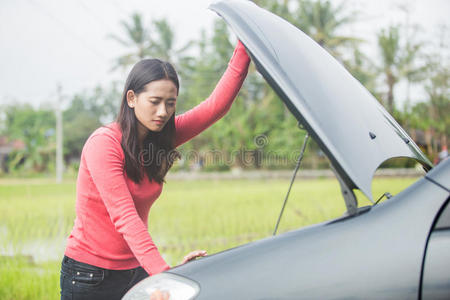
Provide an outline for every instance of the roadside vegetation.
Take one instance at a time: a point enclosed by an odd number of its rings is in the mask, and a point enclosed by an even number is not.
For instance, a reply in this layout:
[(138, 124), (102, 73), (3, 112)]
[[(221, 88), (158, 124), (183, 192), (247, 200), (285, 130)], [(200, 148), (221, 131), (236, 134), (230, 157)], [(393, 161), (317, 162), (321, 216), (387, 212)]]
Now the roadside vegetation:
[[(343, 2), (340, 6), (328, 0), (280, 0), (276, 1), (258, 0), (256, 3), (278, 14), (308, 34), (346, 66), (349, 71), (376, 97), (407, 131), (432, 161), (436, 161), (439, 153), (448, 143), (450, 132), (450, 74), (448, 38), (448, 28), (442, 27), (436, 35), (425, 34), (417, 24), (399, 21), (385, 28), (379, 28), (376, 37), (376, 54), (370, 57), (364, 53), (363, 48), (369, 37), (353, 36), (344, 32), (364, 21), (364, 17)], [(194, 40), (179, 48), (175, 47), (177, 35), (172, 24), (164, 19), (146, 20), (142, 15), (135, 13), (121, 23), (122, 31), (111, 33), (110, 38), (123, 46), (123, 52), (111, 66), (123, 80), (76, 93), (65, 100), (62, 113), (64, 160), (66, 171), (76, 173), (82, 148), (87, 137), (97, 128), (114, 120), (120, 101), (123, 83), (127, 69), (142, 58), (157, 57), (173, 62), (181, 78), (181, 88), (176, 113), (182, 113), (207, 98), (225, 69), (234, 47), (229, 30), (224, 22), (218, 18), (211, 30), (204, 31)], [(207, 171), (226, 171), (234, 168), (247, 169), (292, 169), (296, 160), (293, 151), (298, 151), (305, 133), (297, 129), (297, 122), (252, 65), (244, 86), (229, 113), (209, 130), (180, 148), (182, 159), (174, 170), (198, 168)], [(38, 108), (15, 102), (0, 108), (0, 145), (9, 149), (6, 156), (0, 155), (0, 175), (27, 176), (31, 174), (55, 174), (56, 119), (50, 101)], [(312, 169), (329, 167), (316, 145), (311, 143), (310, 152), (306, 155), (303, 166)], [(407, 21), (410, 12), (408, 7), (399, 8)], [(398, 167), (411, 167), (415, 164), (405, 163), (387, 165)], [(400, 85), (407, 86), (406, 93), (396, 93)], [(419, 100), (415, 91), (422, 91)], [(216, 155), (219, 150), (220, 158)]]

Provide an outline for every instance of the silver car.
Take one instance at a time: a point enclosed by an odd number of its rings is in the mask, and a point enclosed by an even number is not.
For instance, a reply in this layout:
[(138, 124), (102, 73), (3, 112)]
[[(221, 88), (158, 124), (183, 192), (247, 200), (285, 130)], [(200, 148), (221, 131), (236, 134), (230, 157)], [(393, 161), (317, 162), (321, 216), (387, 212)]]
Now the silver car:
[[(246, 0), (218, 1), (209, 7), (224, 19), (243, 43), (259, 71), (329, 159), (340, 184), (347, 211), (343, 217), (254, 242), (200, 259), (143, 280), (127, 293), (124, 299), (149, 299), (149, 294), (156, 289), (169, 291), (172, 299), (389, 299), (450, 299), (450, 158), (435, 167), (394, 119), (364, 87), (336, 60), (316, 43), (297, 28), (281, 18)], [(427, 172), (425, 176), (398, 194), (379, 204), (373, 202), (371, 187), (373, 174), (384, 161), (396, 157), (406, 157), (416, 160)], [(359, 208), (354, 192), (358, 188), (374, 205)]]

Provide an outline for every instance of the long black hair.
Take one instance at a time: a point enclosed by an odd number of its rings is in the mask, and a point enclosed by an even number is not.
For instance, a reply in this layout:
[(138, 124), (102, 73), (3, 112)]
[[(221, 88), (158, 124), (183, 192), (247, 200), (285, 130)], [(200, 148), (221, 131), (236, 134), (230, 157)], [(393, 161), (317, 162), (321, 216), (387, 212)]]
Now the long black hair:
[(160, 132), (149, 131), (141, 146), (138, 141), (138, 121), (136, 118), (134, 110), (128, 106), (127, 99), (127, 93), (130, 89), (137, 95), (145, 90), (146, 84), (157, 80), (166, 79), (172, 81), (175, 85), (177, 89), (177, 95), (179, 90), (179, 82), (177, 74), (174, 68), (170, 63), (162, 61), (158, 59), (145, 59), (135, 64), (127, 78), (122, 97), (122, 101), (117, 120), (122, 132), (122, 139), (121, 144), (125, 157), (125, 170), (127, 177), (138, 184), (143, 178), (144, 174), (147, 174), (148, 180), (160, 183), (164, 182), (164, 177), (172, 165), (174, 160), (178, 158), (179, 154), (175, 149), (175, 112), (170, 118), (164, 127)]

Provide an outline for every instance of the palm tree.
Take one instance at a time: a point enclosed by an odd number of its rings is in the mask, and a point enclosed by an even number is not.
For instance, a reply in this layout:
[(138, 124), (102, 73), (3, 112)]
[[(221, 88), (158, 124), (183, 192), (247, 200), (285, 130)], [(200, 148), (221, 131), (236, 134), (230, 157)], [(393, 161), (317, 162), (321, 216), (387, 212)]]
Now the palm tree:
[(128, 23), (124, 21), (121, 22), (126, 34), (126, 38), (122, 38), (115, 35), (111, 35), (112, 38), (127, 48), (132, 48), (131, 52), (118, 58), (117, 60), (116, 67), (126, 67), (133, 64), (142, 59), (152, 57), (158, 58), (175, 64), (185, 58), (182, 57), (182, 53), (192, 46), (192, 42), (189, 42), (184, 46), (179, 49), (175, 49), (175, 33), (166, 19), (158, 19), (151, 22), (150, 26), (146, 27), (144, 25), (142, 15), (135, 13), (132, 16), (132, 22)]
[(359, 48), (355, 46), (353, 50), (353, 54), (349, 60), (345, 61), (345, 65), (352, 75), (357, 79), (377, 98), (381, 98), (380, 92), (377, 92), (377, 80), (378, 74), (376, 65), (369, 56), (361, 52)]
[(109, 36), (118, 42), (125, 47), (134, 49), (130, 53), (120, 56), (117, 60), (115, 68), (120, 67), (126, 67), (133, 64), (138, 61), (150, 55), (151, 51), (150, 29), (145, 27), (142, 16), (137, 13), (133, 13), (131, 17), (131, 22), (122, 21), (121, 24), (124, 29), (126, 34), (125, 38), (120, 37), (116, 35), (111, 35)]
[(394, 88), (396, 83), (398, 82), (402, 67), (401, 66), (402, 60), (400, 54), (400, 42), (399, 31), (398, 27), (394, 26), (390, 26), (387, 30), (383, 29), (378, 33), (378, 44), (381, 55), (382, 61), (381, 69), (385, 77), (386, 83), (388, 87), (387, 96), (387, 103), (386, 103), (388, 111), (392, 113), (394, 109)]
[(306, 0), (254, 0), (255, 3), (282, 17), (296, 26), (312, 38), (323, 47), (328, 49), (334, 56), (339, 56), (337, 49), (341, 46), (349, 44), (353, 44), (362, 41), (356, 38), (338, 35), (337, 32), (341, 27), (350, 23), (354, 20), (355, 14), (348, 13), (344, 14), (345, 8), (345, 1), (338, 6), (333, 6), (329, 0), (316, 0), (318, 1)]
[(333, 6), (329, 0), (319, 0), (315, 1), (307, 0), (302, 1), (300, 0), (295, 19), (293, 21), (295, 25), (312, 38), (320, 45), (330, 51), (335, 56), (339, 56), (338, 47), (359, 43), (361, 40), (354, 37), (344, 36), (338, 34), (337, 31), (344, 26), (354, 21), (355, 14), (345, 13), (345, 2), (343, 2), (337, 6)]
[(153, 56), (167, 61), (171, 61), (176, 55), (174, 48), (174, 37), (175, 35), (172, 29), (166, 19), (160, 19), (152, 22), (153, 27), (156, 38), (150, 38), (151, 44), (150, 52)]

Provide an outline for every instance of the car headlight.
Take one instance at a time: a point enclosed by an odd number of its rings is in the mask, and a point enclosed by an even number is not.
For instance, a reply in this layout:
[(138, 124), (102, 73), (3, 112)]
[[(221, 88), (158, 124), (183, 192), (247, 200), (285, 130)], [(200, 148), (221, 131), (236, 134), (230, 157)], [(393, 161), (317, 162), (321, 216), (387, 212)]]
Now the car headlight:
[(160, 273), (147, 278), (141, 281), (128, 291), (121, 300), (149, 300), (152, 293), (157, 290), (170, 292), (170, 300), (186, 300), (193, 299), (198, 293), (200, 289), (198, 284), (184, 277), (169, 273)]

